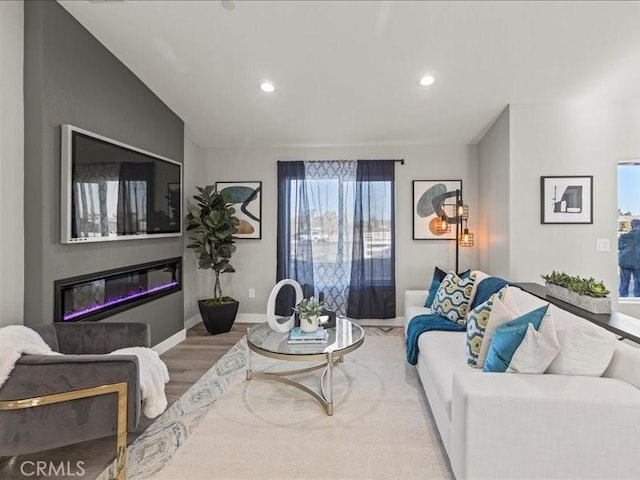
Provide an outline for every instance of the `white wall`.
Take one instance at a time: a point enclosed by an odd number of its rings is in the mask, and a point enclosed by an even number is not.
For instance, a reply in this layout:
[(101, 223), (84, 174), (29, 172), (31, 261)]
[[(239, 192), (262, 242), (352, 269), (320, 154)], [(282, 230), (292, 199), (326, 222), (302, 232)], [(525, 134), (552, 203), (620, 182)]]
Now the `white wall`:
[[(640, 104), (626, 102), (602, 104), (512, 104), (507, 117), (503, 114), (479, 145), (481, 207), (490, 218), (481, 218), (482, 230), (491, 230), (485, 237), (494, 241), (481, 247), (480, 263), (493, 273), (505, 268), (504, 277), (517, 282), (542, 282), (541, 275), (556, 270), (603, 280), (612, 292), (614, 309), (640, 318), (640, 304), (617, 303), (617, 164), (621, 159), (640, 158)], [(540, 218), (540, 176), (592, 175), (594, 179), (593, 225), (542, 225)], [(505, 236), (499, 220), (506, 213), (507, 243), (496, 242), (495, 231)], [(596, 239), (610, 239), (611, 250), (607, 252), (596, 252)], [(504, 210), (504, 198), (495, 191), (497, 187), (508, 184), (508, 208)], [(500, 252), (508, 252), (508, 264), (495, 256)], [(507, 167), (502, 159), (496, 166), (497, 158), (504, 159), (505, 151), (509, 157)]]
[(479, 203), (478, 216), (478, 231), (479, 269), (504, 278), (510, 278), (511, 271), (510, 258), (510, 145), (510, 114), (508, 106), (501, 114), (482, 139), (478, 146), (478, 159), (479, 163), (478, 174)]
[[(263, 181), (262, 240), (241, 240), (237, 242), (238, 249), (232, 260), (237, 272), (233, 274), (223, 275), (223, 292), (240, 300), (240, 313), (264, 313), (268, 296), (276, 280), (277, 170), (276, 161), (282, 160), (388, 159), (405, 159), (405, 165), (396, 165), (396, 262), (397, 316), (403, 316), (403, 291), (409, 288), (428, 288), (434, 267), (454, 268), (455, 258), (453, 241), (412, 241), (412, 180), (462, 179), (465, 202), (469, 203), (471, 209), (469, 227), (473, 232), (477, 223), (477, 146), (395, 146), (369, 147), (349, 146), (344, 147), (249, 148), (245, 149), (208, 149), (204, 175), (198, 185), (220, 181)], [(461, 248), (460, 268), (476, 267), (477, 263), (477, 248)], [(256, 298), (248, 299), (248, 288), (256, 289)]]
[[(556, 270), (563, 270), (571, 274), (602, 279), (613, 291), (617, 283), (616, 231), (617, 219), (617, 163), (619, 159), (620, 111), (615, 105), (555, 105), (511, 105), (511, 180), (510, 184), (511, 212), (511, 279), (518, 281), (532, 281), (541, 282), (540, 275)], [(540, 224), (540, 176), (594, 175), (593, 225), (558, 225)], [(612, 249), (608, 252), (596, 252), (597, 238), (609, 238)]]
[(0, 187), (0, 272), (0, 325), (23, 324), (24, 296), (24, 151), (23, 78), (23, 33), (24, 21), (22, 1), (2, 1), (0, 5)]
[[(198, 262), (192, 250), (186, 248), (189, 243), (185, 224), (182, 229), (185, 233), (185, 251), (183, 258), (183, 279), (184, 301), (184, 317), (186, 322), (199, 314), (197, 300), (207, 297), (212, 289), (212, 273), (198, 269)], [(187, 214), (196, 185), (201, 185), (204, 172), (204, 167), (206, 156), (205, 150), (185, 136), (183, 182), (183, 199), (185, 206), (183, 218)]]

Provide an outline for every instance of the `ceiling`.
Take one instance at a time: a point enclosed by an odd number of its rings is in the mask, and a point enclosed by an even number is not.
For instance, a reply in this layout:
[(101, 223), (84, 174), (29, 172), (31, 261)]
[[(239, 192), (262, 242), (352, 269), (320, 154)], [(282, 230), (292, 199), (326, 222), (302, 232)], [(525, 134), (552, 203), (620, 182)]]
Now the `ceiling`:
[[(597, 102), (638, 98), (640, 77), (640, 2), (561, 2), (235, 1), (233, 10), (224, 9), (221, 1), (59, 1), (63, 6), (91, 32), (185, 121), (188, 137), (204, 147), (298, 145), (475, 144), (508, 103)], [(267, 95), (257, 87), (265, 78), (275, 83), (276, 91)], [(425, 74), (432, 74), (437, 81), (429, 87), (418, 86), (418, 80)]]

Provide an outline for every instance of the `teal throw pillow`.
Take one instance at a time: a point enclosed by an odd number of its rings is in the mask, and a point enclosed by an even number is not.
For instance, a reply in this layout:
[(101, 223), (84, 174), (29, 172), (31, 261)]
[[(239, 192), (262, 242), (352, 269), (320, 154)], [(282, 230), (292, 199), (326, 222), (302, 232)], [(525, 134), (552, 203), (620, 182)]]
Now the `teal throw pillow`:
[[(431, 308), (436, 295), (438, 289), (442, 281), (448, 273), (437, 267), (435, 267), (433, 276), (428, 295), (426, 300), (424, 306)], [(471, 275), (471, 270), (468, 270), (459, 274), (460, 278), (467, 278)]]
[(540, 307), (498, 327), (494, 333), (483, 369), (486, 372), (505, 372), (509, 365), (516, 350), (517, 350), (525, 336), (530, 322), (536, 330), (538, 330), (547, 311), (548, 305)]

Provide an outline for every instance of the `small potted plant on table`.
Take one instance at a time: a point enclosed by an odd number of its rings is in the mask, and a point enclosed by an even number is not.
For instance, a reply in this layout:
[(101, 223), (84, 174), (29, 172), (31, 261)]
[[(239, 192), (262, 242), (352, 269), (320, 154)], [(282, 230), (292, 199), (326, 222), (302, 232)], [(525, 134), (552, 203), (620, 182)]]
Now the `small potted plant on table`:
[(317, 330), (319, 326), (319, 316), (325, 305), (313, 296), (308, 299), (304, 299), (292, 309), (300, 317), (300, 327), (303, 332), (313, 332)]
[(193, 197), (197, 203), (187, 215), (187, 230), (190, 235), (191, 243), (186, 247), (194, 250), (194, 254), (198, 257), (200, 269), (212, 269), (215, 274), (215, 280), (213, 298), (198, 301), (199, 309), (204, 323), (209, 333), (216, 334), (230, 331), (234, 323), (238, 308), (239, 302), (230, 296), (223, 296), (220, 281), (220, 274), (236, 272), (229, 260), (236, 248), (233, 236), (239, 223), (238, 218), (234, 216), (235, 210), (223, 195), (219, 194), (212, 185), (202, 188), (197, 186), (198, 193)]

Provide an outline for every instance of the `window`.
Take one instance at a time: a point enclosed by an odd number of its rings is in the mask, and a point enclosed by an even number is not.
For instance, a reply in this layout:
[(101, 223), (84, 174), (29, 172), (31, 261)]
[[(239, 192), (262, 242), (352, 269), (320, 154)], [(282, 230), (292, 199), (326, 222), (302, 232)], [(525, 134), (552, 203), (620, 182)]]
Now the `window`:
[[(278, 216), (278, 280), (291, 277), (301, 283), (306, 296), (323, 296), (327, 308), (354, 318), (395, 318), (394, 211), (394, 161), (314, 161), (308, 162), (278, 162), (279, 189)], [(281, 314), (287, 314), (282, 306), (278, 309)]]
[(627, 299), (640, 301), (640, 161), (619, 162), (618, 171), (618, 257), (619, 276), (618, 293), (621, 300)]

